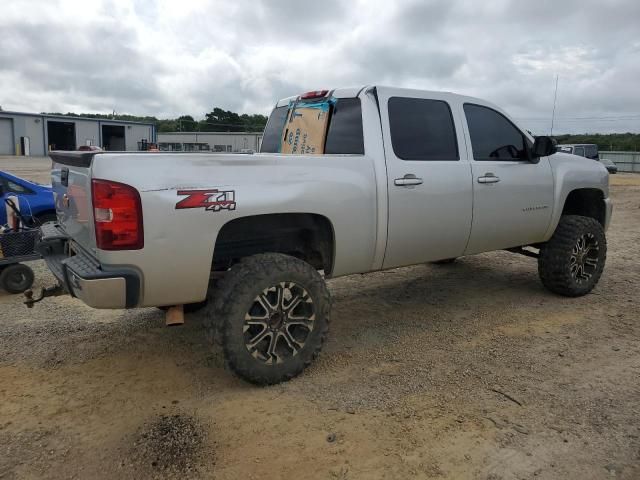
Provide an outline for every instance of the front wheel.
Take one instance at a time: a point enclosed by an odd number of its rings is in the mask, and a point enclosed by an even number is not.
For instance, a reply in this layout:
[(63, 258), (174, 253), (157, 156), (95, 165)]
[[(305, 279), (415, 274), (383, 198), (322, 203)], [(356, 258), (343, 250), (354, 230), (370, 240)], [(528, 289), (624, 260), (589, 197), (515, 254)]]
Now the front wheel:
[(231, 268), (219, 282), (213, 294), (213, 305), (208, 307), (208, 326), (210, 337), (217, 337), (223, 348), (227, 366), (240, 377), (252, 383), (264, 385), (286, 381), (300, 374), (317, 356), (327, 335), (331, 302), (329, 293), (323, 278), (310, 264), (293, 257), (281, 254), (260, 254), (245, 258)]
[(558, 294), (571, 297), (581, 296), (590, 292), (598, 282), (603, 271), (606, 259), (607, 246), (606, 239), (602, 225), (593, 218), (574, 215), (561, 216), (560, 221), (551, 239), (541, 247), (538, 262), (539, 275), (544, 286), (551, 291)]

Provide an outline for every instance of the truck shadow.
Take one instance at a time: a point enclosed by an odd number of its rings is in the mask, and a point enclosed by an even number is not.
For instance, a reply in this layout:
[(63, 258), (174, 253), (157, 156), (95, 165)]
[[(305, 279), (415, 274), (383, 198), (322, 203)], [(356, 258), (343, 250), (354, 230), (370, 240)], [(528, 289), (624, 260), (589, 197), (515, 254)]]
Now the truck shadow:
[[(383, 304), (387, 301), (407, 305), (419, 303), (430, 304), (445, 299), (456, 304), (462, 302), (483, 304), (501, 302), (509, 302), (514, 297), (522, 295), (534, 295), (549, 296), (538, 279), (535, 260), (515, 258), (512, 254), (498, 253), (459, 259), (455, 263), (442, 265), (425, 264), (362, 275), (340, 278), (329, 281), (334, 300), (354, 301), (362, 297), (380, 300)], [(497, 298), (498, 294), (507, 294), (507, 298)]]

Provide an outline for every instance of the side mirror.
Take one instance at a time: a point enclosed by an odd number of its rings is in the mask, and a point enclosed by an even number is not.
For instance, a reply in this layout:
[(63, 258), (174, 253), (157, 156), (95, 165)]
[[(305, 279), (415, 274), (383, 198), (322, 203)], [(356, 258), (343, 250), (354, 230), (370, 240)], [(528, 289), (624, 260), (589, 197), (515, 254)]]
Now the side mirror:
[(536, 138), (534, 144), (532, 148), (532, 157), (537, 158), (547, 156), (554, 154), (557, 150), (557, 141), (553, 138), (546, 136), (540, 136)]

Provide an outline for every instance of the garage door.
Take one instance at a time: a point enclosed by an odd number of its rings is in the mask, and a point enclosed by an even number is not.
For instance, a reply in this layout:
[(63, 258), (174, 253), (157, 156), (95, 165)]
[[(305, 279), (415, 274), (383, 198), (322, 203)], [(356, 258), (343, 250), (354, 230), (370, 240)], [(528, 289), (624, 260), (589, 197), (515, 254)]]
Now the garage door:
[(10, 119), (0, 118), (0, 155), (10, 155), (15, 153), (14, 148), (13, 141), (12, 120)]

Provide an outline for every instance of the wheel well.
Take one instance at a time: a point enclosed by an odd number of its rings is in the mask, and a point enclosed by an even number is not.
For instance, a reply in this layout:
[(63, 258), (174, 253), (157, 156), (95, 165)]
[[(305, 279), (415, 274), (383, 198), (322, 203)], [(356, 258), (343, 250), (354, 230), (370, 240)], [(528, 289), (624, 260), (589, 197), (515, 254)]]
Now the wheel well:
[(579, 215), (593, 218), (598, 221), (601, 225), (605, 226), (605, 221), (606, 209), (604, 201), (604, 194), (600, 189), (579, 189), (571, 191), (566, 200), (564, 206), (562, 213), (564, 215)]
[(327, 275), (331, 272), (333, 266), (334, 248), (334, 235), (332, 225), (326, 217), (317, 214), (299, 213), (286, 213), (249, 216), (232, 220), (223, 226), (219, 233), (215, 244), (212, 269), (216, 271), (225, 270), (242, 258), (261, 253), (284, 253), (305, 260), (319, 270), (324, 270)]

